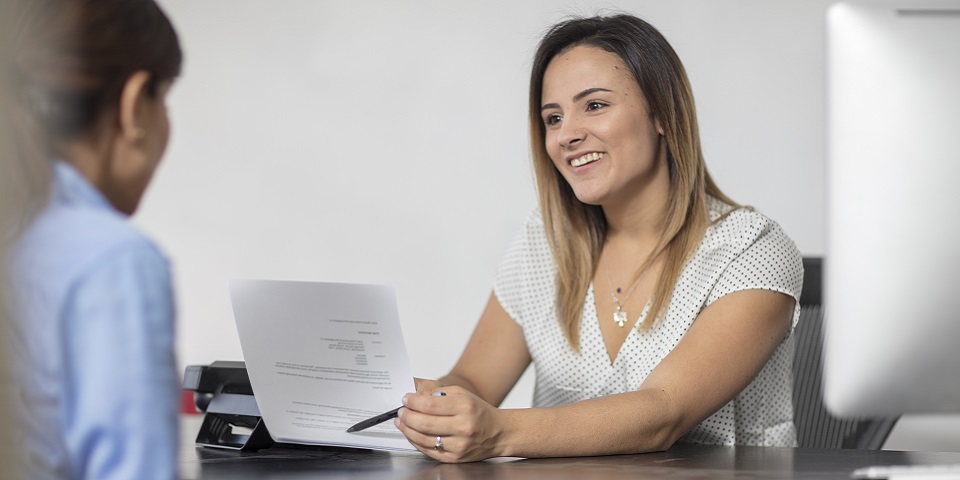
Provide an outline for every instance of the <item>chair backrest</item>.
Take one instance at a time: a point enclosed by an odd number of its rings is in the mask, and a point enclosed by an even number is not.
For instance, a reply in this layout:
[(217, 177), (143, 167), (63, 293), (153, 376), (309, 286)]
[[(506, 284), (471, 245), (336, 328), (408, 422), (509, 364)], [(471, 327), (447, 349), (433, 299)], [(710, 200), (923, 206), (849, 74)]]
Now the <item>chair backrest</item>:
[(822, 388), (822, 327), (824, 312), (822, 305), (822, 258), (807, 257), (803, 259), (804, 275), (800, 318), (795, 332), (796, 348), (793, 366), (794, 378), (793, 402), (794, 406), (794, 422), (797, 430), (799, 446), (817, 448), (848, 448), (880, 450), (898, 418), (837, 418), (830, 414), (823, 403)]

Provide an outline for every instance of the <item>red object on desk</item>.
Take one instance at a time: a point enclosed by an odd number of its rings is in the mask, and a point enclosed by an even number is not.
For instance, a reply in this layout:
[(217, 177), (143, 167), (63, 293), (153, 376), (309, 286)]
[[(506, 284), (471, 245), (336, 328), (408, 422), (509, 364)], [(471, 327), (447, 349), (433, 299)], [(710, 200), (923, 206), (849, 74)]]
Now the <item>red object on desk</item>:
[(197, 410), (194, 400), (194, 392), (189, 390), (181, 390), (181, 405), (180, 409), (181, 413), (192, 414), (197, 414), (201, 413)]

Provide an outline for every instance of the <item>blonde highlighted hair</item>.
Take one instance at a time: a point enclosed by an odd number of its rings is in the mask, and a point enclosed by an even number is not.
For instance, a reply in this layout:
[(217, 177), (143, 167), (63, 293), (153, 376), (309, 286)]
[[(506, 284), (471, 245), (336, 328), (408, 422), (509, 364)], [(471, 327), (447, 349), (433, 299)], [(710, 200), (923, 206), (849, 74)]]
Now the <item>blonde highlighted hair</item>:
[(588, 45), (619, 55), (644, 94), (650, 114), (662, 127), (666, 145), (670, 184), (670, 197), (665, 215), (665, 227), (652, 254), (636, 272), (637, 277), (658, 257), (663, 257), (663, 267), (655, 286), (649, 311), (640, 328), (648, 329), (665, 313), (673, 294), (674, 287), (688, 259), (698, 246), (708, 224), (707, 197), (712, 196), (733, 205), (737, 205), (720, 191), (707, 172), (701, 148), (692, 91), (681, 61), (664, 37), (650, 24), (634, 16), (622, 14), (606, 17), (574, 18), (553, 26), (541, 41), (534, 58), (530, 84), (529, 119), (532, 154), (541, 211), (546, 232), (557, 267), (556, 287), (558, 319), (572, 347), (579, 351), (578, 332), (586, 295), (605, 241), (607, 226), (602, 207), (581, 203), (548, 156), (545, 144), (545, 128), (541, 115), (543, 79), (547, 66), (555, 56), (575, 46)]

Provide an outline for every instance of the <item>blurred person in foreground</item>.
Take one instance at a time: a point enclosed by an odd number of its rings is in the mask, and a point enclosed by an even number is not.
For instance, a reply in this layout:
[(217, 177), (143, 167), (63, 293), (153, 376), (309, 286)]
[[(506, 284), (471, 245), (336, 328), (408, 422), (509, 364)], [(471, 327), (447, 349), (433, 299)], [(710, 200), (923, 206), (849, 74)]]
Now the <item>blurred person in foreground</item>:
[(9, 77), (11, 141), (8, 160), (17, 173), (19, 205), (5, 234), (13, 240), (5, 261), (10, 294), (12, 360), (18, 367), (18, 394), (14, 406), (23, 423), (24, 471), (29, 478), (127, 479), (176, 478), (177, 471), (179, 387), (173, 348), (175, 312), (169, 265), (163, 254), (127, 220), (137, 208), (168, 143), (169, 129), (165, 98), (181, 68), (182, 54), (174, 27), (153, 0), (38, 0), (18, 2), (14, 11)]
[(10, 50), (13, 26), (12, 15), (13, 3), (7, 0), (0, 0), (0, 424), (6, 427), (0, 429), (0, 463), (3, 467), (4, 478), (15, 479), (23, 478), (19, 466), (22, 455), (16, 443), (17, 421), (13, 406), (16, 396), (14, 374), (15, 369), (9, 354), (12, 350), (9, 342), (11, 317), (9, 308), (8, 287), (7, 278), (2, 273), (7, 271), (6, 264), (7, 260), (6, 253), (12, 240), (14, 219), (21, 210), (21, 199), (17, 195), (15, 188), (20, 181), (10, 154), (12, 147), (12, 120), (9, 114), (11, 102), (10, 73), (11, 69)]

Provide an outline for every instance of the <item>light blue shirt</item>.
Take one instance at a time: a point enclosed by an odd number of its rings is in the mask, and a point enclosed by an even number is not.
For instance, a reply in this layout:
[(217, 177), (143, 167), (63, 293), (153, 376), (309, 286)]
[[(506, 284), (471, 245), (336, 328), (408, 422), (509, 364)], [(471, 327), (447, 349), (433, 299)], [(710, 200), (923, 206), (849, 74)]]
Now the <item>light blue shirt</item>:
[(51, 201), (18, 241), (12, 251), (12, 289), (16, 306), (16, 358), (20, 373), (21, 416), (25, 422), (22, 444), (26, 450), (28, 478), (123, 479), (168, 479), (177, 477), (179, 387), (174, 355), (174, 304), (169, 265), (163, 254), (71, 166), (56, 161)]

